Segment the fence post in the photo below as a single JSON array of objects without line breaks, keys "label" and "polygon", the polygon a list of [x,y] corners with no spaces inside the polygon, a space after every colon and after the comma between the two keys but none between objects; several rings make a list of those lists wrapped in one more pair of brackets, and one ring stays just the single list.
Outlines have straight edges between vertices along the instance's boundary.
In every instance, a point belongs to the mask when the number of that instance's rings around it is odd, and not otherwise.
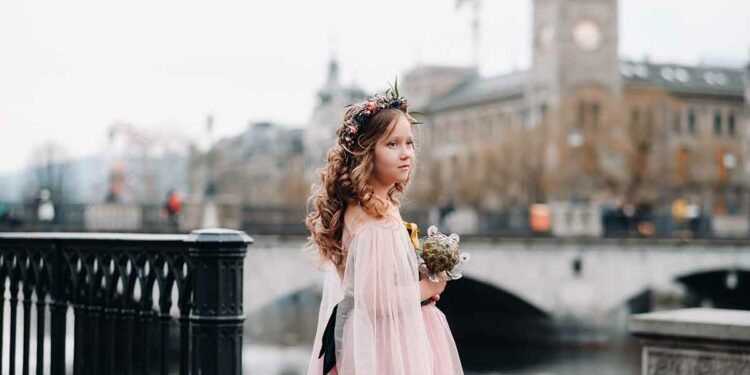
[{"label": "fence post", "polygon": [[193,297],[193,308],[190,316],[192,351],[192,374],[201,375],[240,375],[242,371],[242,329],[244,321],[243,306],[243,263],[247,247],[254,241],[242,231],[223,229],[203,229],[193,231],[186,240],[189,249]]},{"label": "fence post", "polygon": [[[44,260],[48,263],[49,290],[50,300],[50,334],[51,338],[50,351],[50,373],[53,375],[66,375],[66,364],[65,360],[66,348],[66,319],[68,307],[68,301],[65,290],[68,285],[65,260],[63,256],[59,243],[55,242],[49,249],[50,256]],[[43,366],[40,362],[36,366]],[[73,290],[71,294],[76,293]]]}]

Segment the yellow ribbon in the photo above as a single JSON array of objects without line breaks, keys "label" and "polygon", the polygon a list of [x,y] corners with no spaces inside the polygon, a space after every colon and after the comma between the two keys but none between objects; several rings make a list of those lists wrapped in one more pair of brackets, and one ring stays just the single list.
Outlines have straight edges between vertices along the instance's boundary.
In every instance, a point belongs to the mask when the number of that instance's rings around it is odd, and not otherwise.
[{"label": "yellow ribbon", "polygon": [[419,242],[418,238],[419,234],[419,230],[417,224],[415,223],[410,223],[405,221],[403,222],[409,234],[410,239],[415,250],[419,249]]}]

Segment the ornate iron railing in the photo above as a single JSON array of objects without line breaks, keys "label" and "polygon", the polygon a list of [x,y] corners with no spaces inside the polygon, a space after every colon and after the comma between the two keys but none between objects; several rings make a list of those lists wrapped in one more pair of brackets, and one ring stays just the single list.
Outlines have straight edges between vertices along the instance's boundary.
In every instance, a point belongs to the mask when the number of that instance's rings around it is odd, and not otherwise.
[{"label": "ornate iron railing", "polygon": [[[0,301],[0,337],[9,336],[7,348],[2,347],[4,340],[0,340],[0,373],[16,374],[19,368],[27,375],[34,366],[37,374],[49,373],[53,375],[76,374],[171,374],[241,374],[242,327],[244,320],[242,302],[243,261],[247,247],[253,240],[242,232],[219,229],[193,231],[190,235],[116,234],[106,233],[0,233],[0,292],[4,297]],[[73,344],[72,358],[66,356],[66,345]],[[45,338],[49,341],[49,358],[45,358]],[[8,363],[2,363],[3,354],[8,351]],[[32,312],[35,324],[32,334]],[[10,332],[2,332],[4,324]],[[10,315],[5,317],[6,304]]]}]

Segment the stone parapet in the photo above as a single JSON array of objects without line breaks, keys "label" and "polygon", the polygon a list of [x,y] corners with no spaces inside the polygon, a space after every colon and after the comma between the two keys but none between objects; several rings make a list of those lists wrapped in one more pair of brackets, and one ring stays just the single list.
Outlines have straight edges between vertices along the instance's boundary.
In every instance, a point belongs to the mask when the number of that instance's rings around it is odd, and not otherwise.
[{"label": "stone parapet", "polygon": [[677,374],[683,375],[716,374],[750,374],[750,311],[726,310],[703,308],[694,308],[635,315],[630,320],[629,329],[632,334],[639,338],[642,344],[642,374],[656,375]]}]

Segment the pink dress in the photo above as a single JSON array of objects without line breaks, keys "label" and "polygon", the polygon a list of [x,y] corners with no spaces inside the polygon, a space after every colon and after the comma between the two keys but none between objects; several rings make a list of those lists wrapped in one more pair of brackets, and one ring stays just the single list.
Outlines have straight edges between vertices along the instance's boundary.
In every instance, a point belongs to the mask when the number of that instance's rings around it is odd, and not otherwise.
[{"label": "pink dress", "polygon": [[419,277],[416,255],[399,213],[395,207],[383,218],[377,219],[367,216],[358,206],[347,210],[342,242],[347,252],[343,276],[331,265],[326,272],[315,341],[307,375],[323,375],[323,358],[319,358],[322,339],[334,307],[338,304],[334,331],[336,366],[327,375],[462,375],[463,371],[453,337],[443,313],[431,303],[420,307]]}]

